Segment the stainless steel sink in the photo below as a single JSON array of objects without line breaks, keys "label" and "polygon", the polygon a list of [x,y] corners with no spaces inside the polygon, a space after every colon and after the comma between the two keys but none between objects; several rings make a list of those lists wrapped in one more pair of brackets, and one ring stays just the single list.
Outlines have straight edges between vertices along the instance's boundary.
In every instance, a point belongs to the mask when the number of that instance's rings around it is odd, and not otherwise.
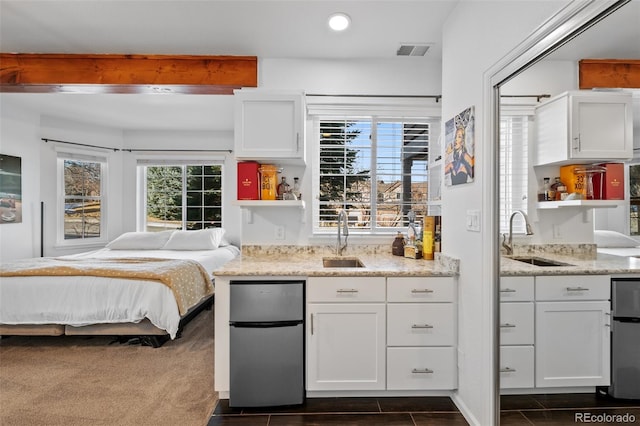
[{"label": "stainless steel sink", "polygon": [[525,257],[518,256],[514,257],[508,257],[511,259],[525,263],[537,266],[545,267],[566,266],[572,266],[572,265],[565,263],[538,257]]},{"label": "stainless steel sink", "polygon": [[364,264],[357,258],[353,258],[345,257],[337,258],[330,257],[332,258],[323,258],[323,267],[340,267],[347,268],[358,267],[356,268],[364,267]]}]

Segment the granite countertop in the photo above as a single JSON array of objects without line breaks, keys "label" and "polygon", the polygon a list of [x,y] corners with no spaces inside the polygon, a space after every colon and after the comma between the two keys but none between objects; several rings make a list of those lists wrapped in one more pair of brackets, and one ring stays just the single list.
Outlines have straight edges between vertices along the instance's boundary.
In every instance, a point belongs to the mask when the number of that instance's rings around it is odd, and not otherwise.
[{"label": "granite countertop", "polygon": [[[455,276],[458,272],[458,261],[438,253],[435,260],[413,259],[398,256],[393,256],[390,252],[390,247],[377,247],[367,246],[349,250],[342,256],[336,256],[333,247],[281,246],[273,246],[261,247],[243,247],[241,256],[229,262],[215,272],[215,276],[390,276]],[[365,267],[323,267],[322,258],[359,258]]]},{"label": "granite countertop", "polygon": [[[408,276],[458,276],[459,261],[442,253],[435,253],[435,260],[413,259],[392,255],[388,246],[367,246],[363,245],[349,248],[342,258],[359,258],[365,267],[323,267],[322,258],[336,258],[335,249],[330,246],[243,246],[241,256],[227,263],[215,272],[215,276]],[[501,257],[500,267],[502,276],[561,275],[572,275],[591,274],[614,275],[640,274],[640,259],[633,257],[625,257],[597,253],[594,246],[562,246],[558,245],[532,246],[517,249],[515,255],[543,258],[567,264],[566,266],[536,266],[514,260],[505,255]]]},{"label": "granite countertop", "polygon": [[501,257],[501,276],[520,276],[543,275],[570,275],[593,274],[611,275],[618,274],[622,275],[627,274],[640,274],[640,259],[633,257],[627,257],[602,254],[595,254],[590,257],[586,257],[567,255],[560,255],[556,253],[548,254],[541,253],[532,256],[568,264],[564,266],[536,266],[511,259],[507,256]]}]

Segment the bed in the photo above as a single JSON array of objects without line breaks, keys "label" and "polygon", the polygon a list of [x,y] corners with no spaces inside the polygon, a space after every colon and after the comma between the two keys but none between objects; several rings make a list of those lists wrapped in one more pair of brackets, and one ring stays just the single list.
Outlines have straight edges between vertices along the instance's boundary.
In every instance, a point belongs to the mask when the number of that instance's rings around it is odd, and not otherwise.
[{"label": "bed", "polygon": [[599,253],[627,257],[640,257],[640,241],[619,232],[607,230],[594,230],[594,241],[597,246],[597,252]]},{"label": "bed", "polygon": [[223,228],[194,231],[130,232],[122,235],[111,242],[104,249],[62,257],[26,259],[2,264],[0,271],[0,335],[97,335],[136,336],[155,348],[167,340],[176,338],[185,324],[203,309],[213,304],[213,272],[240,254],[240,250],[226,241]]}]

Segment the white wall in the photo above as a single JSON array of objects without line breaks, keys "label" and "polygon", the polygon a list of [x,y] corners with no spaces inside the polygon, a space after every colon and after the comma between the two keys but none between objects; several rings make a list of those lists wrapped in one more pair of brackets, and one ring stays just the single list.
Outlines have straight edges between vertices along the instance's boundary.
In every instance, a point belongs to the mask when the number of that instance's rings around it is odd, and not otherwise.
[{"label": "white wall", "polygon": [[22,223],[0,223],[0,260],[7,261],[19,258],[40,256],[40,148],[39,123],[40,119],[38,115],[10,102],[0,94],[0,109],[2,122],[0,128],[0,154],[21,157],[22,179]]},{"label": "white wall", "polygon": [[[490,114],[485,108],[488,102],[483,83],[487,78],[486,72],[512,49],[558,9],[558,2],[532,2],[483,1],[479,2],[460,2],[447,21],[444,29],[442,84],[443,103],[442,110],[443,123],[470,106],[475,106],[476,119],[475,138],[475,179],[473,183],[443,188],[442,201],[442,213],[446,220],[443,225],[443,245],[446,253],[460,259],[459,294],[459,359],[459,388],[454,398],[473,424],[486,425],[494,423],[493,413],[492,356],[494,343],[491,323],[493,308],[491,282],[485,281],[491,274],[492,265],[484,261],[487,256],[484,252],[496,236],[490,235],[484,227],[490,221],[482,206],[491,205],[491,187],[486,168],[493,163],[487,157],[492,141],[487,137],[486,118]],[[471,209],[481,211],[481,233],[468,231],[464,227],[466,212]]]},{"label": "white wall", "polygon": [[[259,87],[267,89],[301,90],[308,94],[351,95],[440,95],[441,65],[439,61],[431,61],[425,58],[407,58],[401,57],[388,60],[306,60],[265,58],[259,60]],[[243,211],[242,232],[244,244],[289,244],[298,245],[326,243],[332,244],[335,238],[310,238],[312,229],[312,203],[310,197],[312,193],[312,169],[317,151],[317,147],[311,121],[307,121],[306,132],[307,145],[306,156],[306,167],[284,166],[283,174],[291,184],[295,175],[301,178],[301,190],[307,206],[305,210],[286,208],[269,209],[261,208]],[[274,240],[275,226],[285,227],[285,240]],[[359,240],[354,236],[350,236],[351,244]],[[387,238],[377,242],[391,241]]]},{"label": "white wall", "polygon": [[[239,207],[234,204],[236,177],[236,162],[232,155],[224,150],[233,150],[233,130],[224,131],[195,131],[191,132],[177,131],[165,131],[129,130],[124,132],[124,148],[134,150],[158,150],[147,152],[124,152],[123,159],[124,188],[122,188],[123,210],[123,232],[137,230],[136,211],[138,201],[136,197],[136,167],[138,159],[147,159],[151,158],[166,159],[177,156],[181,158],[208,159],[224,162],[223,169],[223,226],[227,231],[227,236],[230,242],[239,245],[241,241],[241,213]],[[202,152],[185,152],[181,153],[161,152],[162,149],[202,150]],[[205,152],[208,150],[221,150],[221,152]]]},{"label": "white wall", "polygon": [[[68,144],[46,143],[39,141],[40,157],[39,183],[41,195],[41,199],[44,203],[44,226],[45,256],[56,256],[84,251],[89,249],[102,247],[104,242],[114,238],[121,233],[123,216],[123,203],[121,195],[123,186],[122,153],[111,150],[76,147]],[[57,180],[57,155],[58,151],[86,153],[92,155],[107,157],[106,208],[102,208],[108,224],[107,235],[103,242],[92,246],[83,245],[79,247],[59,245],[56,239],[56,230],[60,219],[58,215],[59,210]],[[51,139],[118,149],[122,147],[122,130],[104,126],[90,125],[75,121],[46,116],[42,116],[38,130],[39,137]]]}]

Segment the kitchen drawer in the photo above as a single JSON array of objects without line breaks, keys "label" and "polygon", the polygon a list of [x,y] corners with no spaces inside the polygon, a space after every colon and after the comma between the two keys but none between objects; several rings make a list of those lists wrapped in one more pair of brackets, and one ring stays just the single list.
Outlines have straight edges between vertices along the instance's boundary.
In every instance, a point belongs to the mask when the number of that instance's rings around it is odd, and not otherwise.
[{"label": "kitchen drawer", "polygon": [[609,300],[611,291],[611,277],[607,275],[581,275],[579,276],[571,275],[557,276],[536,276],[535,283],[536,301],[563,301],[586,300]]},{"label": "kitchen drawer", "polygon": [[387,282],[388,302],[450,302],[455,301],[456,293],[455,277],[388,277]]},{"label": "kitchen drawer", "polygon": [[351,303],[356,302],[384,302],[386,298],[385,277],[309,277],[307,281],[307,302],[347,302]]},{"label": "kitchen drawer", "polygon": [[520,301],[534,301],[534,276],[509,276],[500,278],[500,300],[509,302]]},{"label": "kitchen drawer", "polygon": [[387,308],[387,346],[440,346],[455,345],[455,332],[456,322],[454,304],[450,303],[426,303],[406,304],[388,303]]},{"label": "kitchen drawer", "polygon": [[534,346],[501,346],[500,351],[500,389],[521,388],[534,388]]},{"label": "kitchen drawer", "polygon": [[500,341],[501,345],[526,345],[534,343],[534,302],[502,302],[500,305]]},{"label": "kitchen drawer", "polygon": [[428,390],[453,389],[457,388],[456,351],[455,347],[438,347],[434,348],[387,348],[387,390]]}]

